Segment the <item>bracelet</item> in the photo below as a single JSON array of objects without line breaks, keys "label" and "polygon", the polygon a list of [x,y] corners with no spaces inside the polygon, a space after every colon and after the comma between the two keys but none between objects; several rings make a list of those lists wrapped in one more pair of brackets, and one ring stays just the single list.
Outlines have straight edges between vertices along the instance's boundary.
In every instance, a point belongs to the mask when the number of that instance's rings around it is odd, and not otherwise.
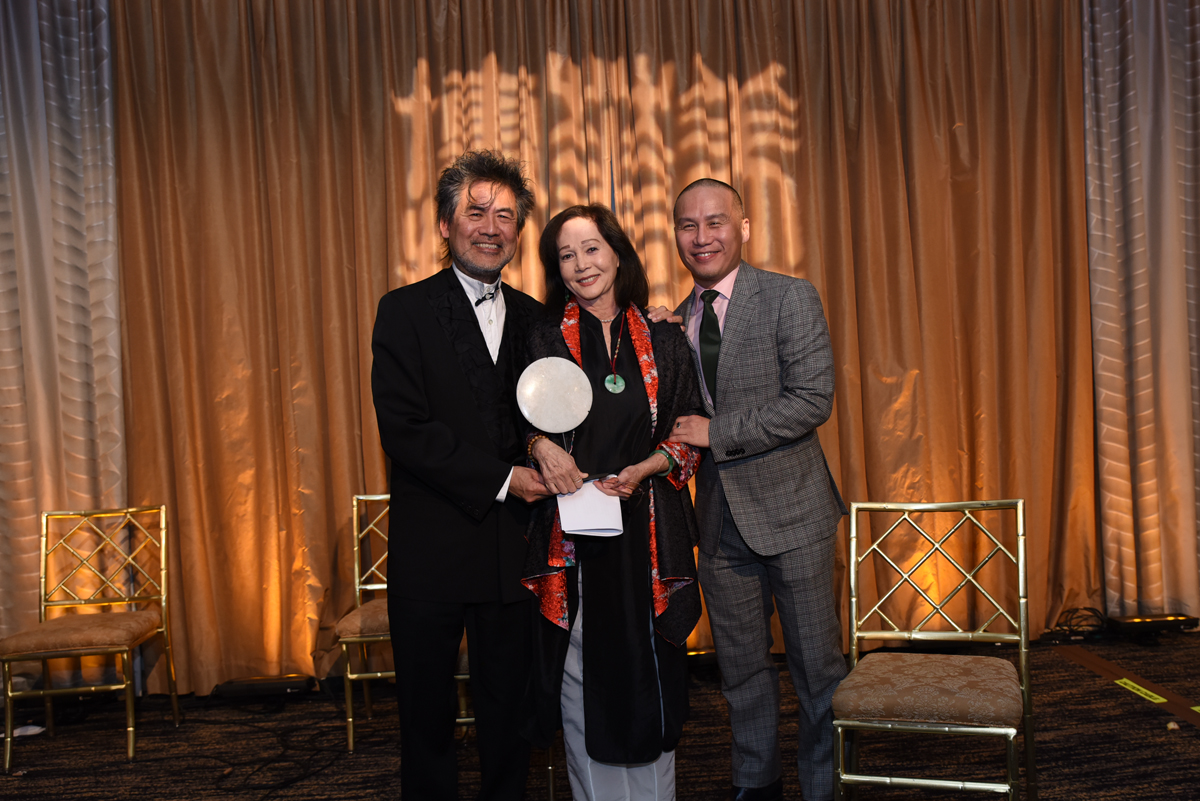
[{"label": "bracelet", "polygon": [[676,462],[670,453],[662,449],[657,449],[650,455],[661,454],[668,460],[668,468],[665,470],[655,474],[658,476],[666,476],[675,468]]},{"label": "bracelet", "polygon": [[537,462],[536,458],[533,456],[532,449],[535,443],[539,440],[545,439],[549,440],[547,436],[543,434],[537,434],[530,439],[527,445],[527,456],[529,461],[533,462]]}]

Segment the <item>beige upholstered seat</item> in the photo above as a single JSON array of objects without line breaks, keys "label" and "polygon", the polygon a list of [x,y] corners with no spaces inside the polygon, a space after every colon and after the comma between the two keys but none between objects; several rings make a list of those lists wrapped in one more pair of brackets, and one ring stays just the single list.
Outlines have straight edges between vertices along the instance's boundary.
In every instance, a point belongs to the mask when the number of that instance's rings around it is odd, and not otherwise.
[{"label": "beige upholstered seat", "polygon": [[836,718],[857,720],[906,721],[974,726],[1018,727],[1022,716],[1020,681],[1015,667],[1007,660],[989,657],[896,653],[874,653],[860,660],[855,671],[839,685],[834,711]]},{"label": "beige upholstered seat", "polygon": [[[1037,793],[1029,670],[1025,540],[1023,500],[937,504],[852,503],[850,544],[851,670],[833,696],[838,797],[862,784],[1007,793],[1009,800],[1019,797],[1019,763],[1015,737],[1024,732],[1027,798],[1035,801]],[[993,736],[1006,739],[1008,774],[1005,782],[876,775],[859,772],[857,738],[865,731],[891,731]],[[1016,665],[1009,658],[949,653],[926,653],[890,648],[858,657],[863,642],[913,645],[1002,643],[1014,646]],[[880,600],[868,609],[861,608],[861,582],[872,580]],[[863,518],[879,523],[874,530]],[[919,755],[914,755],[913,766],[920,766]]]},{"label": "beige upholstered seat", "polygon": [[0,655],[13,662],[22,657],[37,659],[41,653],[53,651],[59,656],[80,656],[87,655],[116,643],[133,645],[146,640],[160,628],[162,617],[157,607],[125,613],[87,614],[71,614],[50,619],[33,629],[22,631],[0,640]]},{"label": "beige upholstered seat", "polygon": [[359,606],[339,620],[335,628],[335,632],[340,639],[368,636],[389,635],[389,623],[386,598],[377,598]]},{"label": "beige upholstered seat", "polygon": [[[0,655],[5,701],[5,772],[11,769],[15,701],[27,697],[42,697],[46,706],[46,728],[53,734],[52,696],[124,690],[126,703],[127,756],[131,761],[135,755],[133,649],[156,636],[162,639],[169,689],[176,726],[180,721],[167,613],[167,526],[165,506],[79,512],[49,512],[41,514],[41,591],[38,625],[0,640]],[[115,655],[124,679],[116,683],[54,689],[48,660],[93,655]],[[36,661],[42,664],[42,688],[19,691],[14,690],[12,664]]]}]

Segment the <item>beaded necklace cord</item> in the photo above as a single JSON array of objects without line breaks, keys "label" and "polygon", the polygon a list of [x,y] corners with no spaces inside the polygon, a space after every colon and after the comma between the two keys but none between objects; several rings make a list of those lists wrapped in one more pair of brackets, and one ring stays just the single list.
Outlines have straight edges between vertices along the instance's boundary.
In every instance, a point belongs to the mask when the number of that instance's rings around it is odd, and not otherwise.
[{"label": "beaded necklace cord", "polygon": [[[622,316],[621,324],[611,360],[610,365],[612,374],[604,379],[604,387],[611,393],[616,394],[623,392],[625,385],[625,381],[621,376],[617,375],[616,368],[616,363],[618,355],[625,323],[625,317]],[[610,318],[609,322],[616,318]],[[602,323],[606,322],[601,320]]]}]

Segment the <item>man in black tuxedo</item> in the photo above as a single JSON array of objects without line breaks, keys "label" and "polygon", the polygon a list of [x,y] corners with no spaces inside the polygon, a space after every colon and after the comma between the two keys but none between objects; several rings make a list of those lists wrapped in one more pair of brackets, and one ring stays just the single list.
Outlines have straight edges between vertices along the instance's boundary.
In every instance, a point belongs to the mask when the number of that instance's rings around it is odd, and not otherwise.
[{"label": "man in black tuxedo", "polygon": [[519,582],[525,554],[526,503],[548,494],[536,471],[527,468],[514,394],[527,328],[541,310],[537,301],[499,281],[501,270],[513,257],[534,196],[518,162],[489,151],[463,153],[440,177],[436,195],[438,221],[450,267],[422,281],[391,291],[380,300],[373,336],[372,388],[382,444],[392,463],[388,606],[395,663],[401,732],[401,792],[404,799],[457,799],[454,674],[459,644],[465,626],[481,768],[481,799],[520,799],[524,793],[530,746],[516,733],[528,662],[532,596]]}]

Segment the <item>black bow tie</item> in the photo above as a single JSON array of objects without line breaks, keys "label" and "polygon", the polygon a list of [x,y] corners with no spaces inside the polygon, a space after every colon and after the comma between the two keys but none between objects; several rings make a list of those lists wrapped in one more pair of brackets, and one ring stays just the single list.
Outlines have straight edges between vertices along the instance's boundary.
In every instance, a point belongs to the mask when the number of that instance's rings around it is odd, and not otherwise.
[{"label": "black bow tie", "polygon": [[493,300],[499,290],[498,286],[489,290],[476,300],[474,305],[477,307],[486,301]]}]

